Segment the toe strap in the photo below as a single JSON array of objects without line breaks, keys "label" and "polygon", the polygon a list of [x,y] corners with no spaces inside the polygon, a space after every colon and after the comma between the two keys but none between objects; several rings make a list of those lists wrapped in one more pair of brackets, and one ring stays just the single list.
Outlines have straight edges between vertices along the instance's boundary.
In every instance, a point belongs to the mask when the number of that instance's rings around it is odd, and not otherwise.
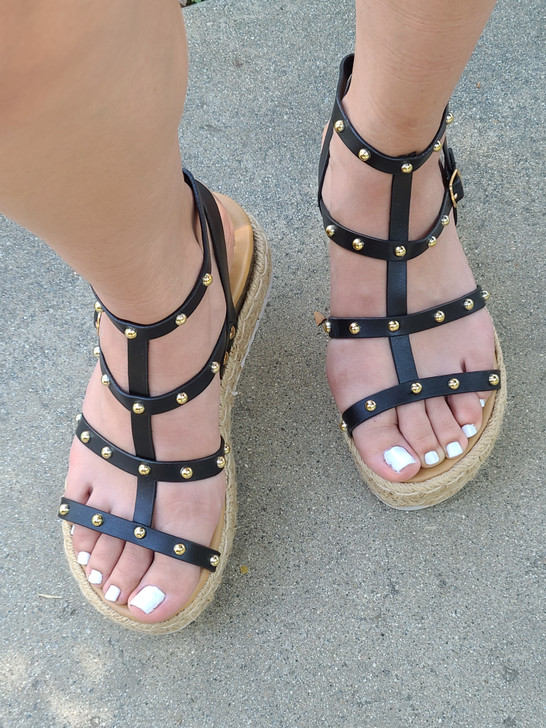
[{"label": "toe strap", "polygon": [[184,482],[203,480],[217,475],[222,471],[226,464],[225,454],[226,446],[222,438],[219,449],[212,455],[198,459],[185,461],[158,461],[135,456],[117,447],[94,429],[81,413],[77,418],[76,435],[85,446],[96,454],[127,473],[145,478],[149,481]]},{"label": "toe strap", "polygon": [[444,397],[448,395],[482,391],[494,391],[500,388],[500,370],[484,370],[418,379],[411,382],[404,382],[396,386],[381,391],[357,402],[342,413],[342,428],[350,433],[359,425],[377,415],[395,407],[414,402],[435,397]]},{"label": "toe strap", "polygon": [[476,312],[484,307],[489,294],[478,286],[475,290],[455,300],[416,313],[397,316],[368,318],[351,318],[329,317],[326,321],[325,329],[331,338],[357,338],[390,337],[402,336],[437,327],[459,319]]},{"label": "toe strap", "polygon": [[210,548],[179,537],[167,534],[136,522],[127,520],[63,497],[59,509],[59,515],[61,519],[151,550],[178,560],[183,561],[214,572],[220,561],[220,553]]}]

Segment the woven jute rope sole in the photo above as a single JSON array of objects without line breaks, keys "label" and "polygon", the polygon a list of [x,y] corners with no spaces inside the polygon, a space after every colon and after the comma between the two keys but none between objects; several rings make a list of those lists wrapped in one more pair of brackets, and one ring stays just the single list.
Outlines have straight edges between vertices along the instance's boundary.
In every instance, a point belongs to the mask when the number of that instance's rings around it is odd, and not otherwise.
[{"label": "woven jute rope sole", "polygon": [[[501,374],[501,388],[493,394],[494,400],[493,406],[488,417],[476,435],[470,440],[469,447],[461,457],[455,461],[450,469],[440,468],[444,471],[435,476],[431,468],[431,477],[418,481],[392,482],[382,478],[368,467],[362,459],[351,437],[344,435],[361,476],[372,492],[383,502],[389,506],[398,509],[415,510],[433,506],[453,496],[472,479],[489,455],[501,429],[507,396],[506,389],[506,373],[499,341],[495,332],[496,362]],[[487,415],[487,406],[484,410],[484,417]],[[428,470],[422,470],[422,475],[426,474]]]},{"label": "woven jute rope sole", "polygon": [[[101,593],[90,585],[82,568],[77,562],[70,532],[70,523],[62,522],[64,546],[70,568],[84,596],[100,613],[125,628],[148,634],[167,634],[181,630],[197,618],[212,600],[221,580],[232,547],[237,513],[236,478],[234,459],[231,454],[226,460],[226,498],[223,519],[215,534],[211,545],[221,553],[220,564],[213,573],[203,570],[197,587],[188,604],[179,612],[164,622],[152,624],[141,623],[119,612],[101,597]],[[237,332],[221,382],[220,411],[220,432],[226,443],[230,443],[231,425],[231,411],[238,381],[267,300],[271,275],[271,262],[269,246],[264,233],[252,217],[248,216],[252,226],[254,254],[243,304],[239,312]]]}]

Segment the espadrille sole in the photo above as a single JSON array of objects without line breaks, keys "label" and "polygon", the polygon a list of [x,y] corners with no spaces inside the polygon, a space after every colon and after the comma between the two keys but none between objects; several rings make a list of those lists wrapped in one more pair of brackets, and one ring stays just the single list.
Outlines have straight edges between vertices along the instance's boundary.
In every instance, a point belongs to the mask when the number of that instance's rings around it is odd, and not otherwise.
[{"label": "espadrille sole", "polygon": [[[246,214],[235,202],[221,195],[217,195],[228,211],[235,228],[235,242],[233,272],[236,279],[234,289],[243,287],[238,310],[238,327],[221,382],[220,409],[220,433],[226,442],[230,442],[231,410],[236,392],[236,386],[267,301],[271,276],[271,262],[269,246],[265,235],[254,219]],[[132,617],[127,607],[114,606],[103,598],[102,591],[89,584],[85,571],[78,563],[72,542],[70,523],[63,522],[64,547],[71,570],[84,596],[102,614],[123,627],[147,634],[168,634],[181,630],[197,618],[212,600],[221,580],[231,548],[235,530],[237,508],[235,464],[233,457],[226,458],[226,492],[224,512],[209,546],[223,554],[219,564],[213,573],[203,569],[197,586],[184,608],[168,620],[151,624],[139,622]],[[245,280],[242,273],[246,259],[251,265]],[[249,225],[251,229],[252,246],[248,251]]]}]

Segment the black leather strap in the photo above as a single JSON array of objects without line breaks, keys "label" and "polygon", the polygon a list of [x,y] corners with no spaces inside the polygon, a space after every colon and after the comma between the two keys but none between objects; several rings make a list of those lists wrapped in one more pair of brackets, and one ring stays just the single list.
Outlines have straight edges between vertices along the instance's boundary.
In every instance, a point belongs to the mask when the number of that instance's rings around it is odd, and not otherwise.
[{"label": "black leather strap", "polygon": [[450,302],[416,313],[393,317],[348,318],[330,317],[326,320],[330,323],[329,334],[330,338],[353,338],[400,337],[440,326],[469,315],[485,306],[485,301],[481,287],[477,287],[475,290]]},{"label": "black leather strap", "polygon": [[211,382],[216,374],[214,363],[221,363],[228,345],[229,340],[226,335],[227,319],[212,353],[205,365],[192,379],[167,393],[151,397],[138,396],[130,395],[120,388],[109,369],[101,352],[100,363],[102,374],[107,377],[109,390],[112,394],[127,410],[132,411],[134,404],[142,404],[145,408],[144,412],[151,416],[163,413],[177,408],[193,399],[203,392]]},{"label": "black leather strap", "polygon": [[[139,476],[139,469],[141,465],[149,467],[150,471],[144,476],[149,480],[172,482],[186,482],[203,480],[214,476],[220,473],[225,465],[221,459],[218,465],[218,458],[223,458],[225,445],[222,437],[220,446],[216,452],[209,456],[203,458],[185,461],[157,461],[131,454],[117,447],[94,429],[82,414],[79,418],[76,428],[76,435],[85,446],[97,455],[105,459],[111,464],[132,475]],[[105,458],[104,448],[108,448]],[[181,474],[184,469],[187,475]]]},{"label": "black leather strap", "polygon": [[[500,386],[500,376],[498,370],[486,370],[445,375],[427,378],[418,378],[381,391],[362,399],[343,412],[342,419],[350,433],[360,424],[392,408],[413,402],[436,397],[443,397],[455,394],[483,391],[497,391]],[[415,391],[411,390],[414,385]],[[457,386],[453,388],[455,382]]]},{"label": "black leather strap", "polygon": [[106,534],[122,540],[206,569],[212,572],[216,570],[217,560],[220,556],[219,552],[194,542],[153,529],[149,525],[124,519],[106,512],[79,503],[73,500],[63,497],[61,501],[61,508],[59,512],[59,517],[69,522],[87,528],[96,532]]}]

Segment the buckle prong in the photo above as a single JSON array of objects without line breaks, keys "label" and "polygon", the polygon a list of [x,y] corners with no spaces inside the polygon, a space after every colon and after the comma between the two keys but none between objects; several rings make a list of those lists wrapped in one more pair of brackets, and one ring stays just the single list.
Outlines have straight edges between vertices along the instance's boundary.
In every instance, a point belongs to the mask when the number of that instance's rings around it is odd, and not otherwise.
[{"label": "buckle prong", "polygon": [[457,208],[457,203],[458,193],[454,193],[453,188],[455,182],[458,177],[461,181],[461,176],[458,170],[459,169],[455,169],[451,175],[448,187],[452,202],[453,208]]}]

